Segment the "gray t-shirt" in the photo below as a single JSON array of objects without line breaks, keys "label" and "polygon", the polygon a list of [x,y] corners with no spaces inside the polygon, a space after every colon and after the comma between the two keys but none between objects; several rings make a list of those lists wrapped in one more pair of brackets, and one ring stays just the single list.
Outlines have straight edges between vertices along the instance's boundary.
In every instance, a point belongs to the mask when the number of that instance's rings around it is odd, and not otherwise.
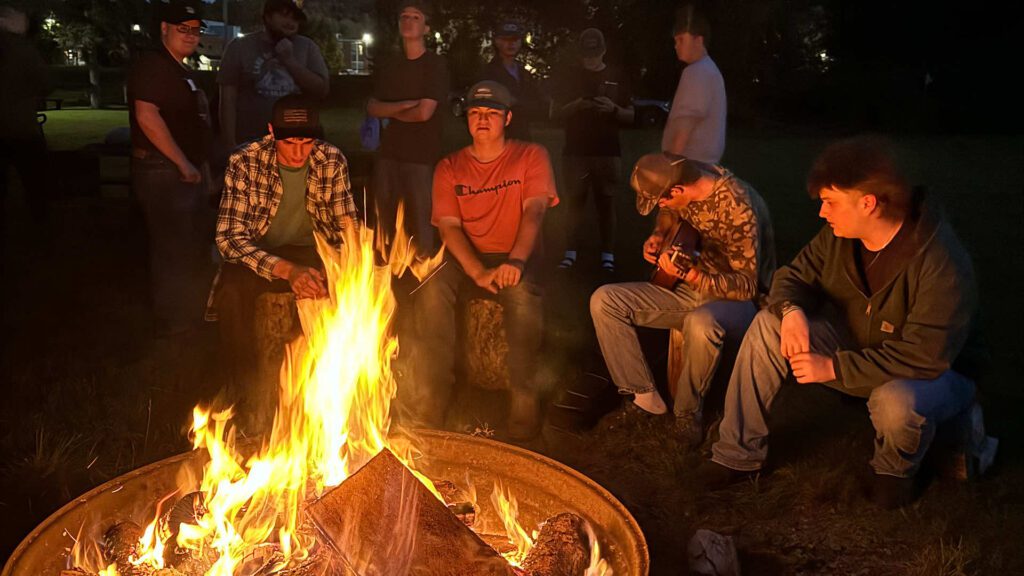
[{"label": "gray t-shirt", "polygon": [[681,75],[663,134],[662,149],[668,151],[676,133],[680,126],[674,119],[688,116],[697,120],[693,128],[682,154],[686,157],[707,163],[719,164],[725,148],[727,104],[723,77],[710,56],[706,56],[686,66]]},{"label": "gray t-shirt", "polygon": [[[276,44],[264,30],[260,32],[234,39],[226,48],[217,79],[219,84],[236,86],[238,92],[236,110],[236,141],[241,142],[264,136],[267,132],[267,125],[271,119],[273,105],[279,97],[294,93],[301,93],[301,89],[288,71],[276,56],[275,48]],[[294,59],[307,69],[327,80],[329,72],[319,48],[311,39],[297,34],[292,38]]]},{"label": "gray t-shirt", "polygon": [[291,167],[278,165],[283,190],[279,205],[270,222],[269,228],[260,243],[263,247],[269,249],[287,245],[308,246],[315,244],[311,220],[306,208],[306,188],[309,166],[308,162],[301,167]]}]

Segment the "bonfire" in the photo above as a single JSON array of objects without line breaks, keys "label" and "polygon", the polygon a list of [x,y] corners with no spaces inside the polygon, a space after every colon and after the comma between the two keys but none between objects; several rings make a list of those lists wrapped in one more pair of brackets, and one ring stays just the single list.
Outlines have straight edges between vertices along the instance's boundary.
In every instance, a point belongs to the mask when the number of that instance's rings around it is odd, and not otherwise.
[{"label": "bonfire", "polygon": [[[499,485],[494,487],[490,501],[500,513],[505,535],[502,542],[486,542],[473,532],[477,490],[468,479],[461,487],[449,480],[435,484],[416,470],[416,437],[391,431],[391,404],[397,392],[390,365],[400,346],[389,330],[396,306],[390,278],[408,270],[425,279],[441,257],[416,262],[410,242],[400,239],[388,246],[386,264],[377,264],[384,247],[373,243],[374,233],[364,226],[349,226],[340,250],[318,240],[329,289],[329,298],[297,301],[304,336],[289,346],[281,371],[278,404],[270,433],[256,449],[237,442],[232,410],[195,407],[190,435],[195,449],[208,455],[201,478],[179,473],[178,490],[157,503],[152,521],[144,527],[123,521],[106,530],[103,542],[77,542],[68,573],[104,576],[201,574],[213,576],[356,574],[542,574],[611,575],[592,529],[580,517],[561,513],[535,529],[518,523],[516,497]],[[389,553],[369,559],[359,551],[381,538],[391,538]],[[390,532],[404,524],[401,535]]]}]

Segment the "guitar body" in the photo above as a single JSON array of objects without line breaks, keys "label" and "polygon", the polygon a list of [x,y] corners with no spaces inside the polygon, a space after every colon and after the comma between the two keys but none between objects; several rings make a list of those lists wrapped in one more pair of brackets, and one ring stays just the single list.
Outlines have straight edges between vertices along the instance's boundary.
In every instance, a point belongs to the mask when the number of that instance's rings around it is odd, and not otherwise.
[{"label": "guitar body", "polygon": [[[694,265],[699,258],[700,237],[698,232],[688,221],[681,219],[671,231],[671,241],[667,247],[663,248],[662,253],[668,252],[674,264],[680,269],[687,270]],[[650,278],[650,283],[672,291],[680,279],[674,275],[664,270],[660,266],[656,266]]]}]

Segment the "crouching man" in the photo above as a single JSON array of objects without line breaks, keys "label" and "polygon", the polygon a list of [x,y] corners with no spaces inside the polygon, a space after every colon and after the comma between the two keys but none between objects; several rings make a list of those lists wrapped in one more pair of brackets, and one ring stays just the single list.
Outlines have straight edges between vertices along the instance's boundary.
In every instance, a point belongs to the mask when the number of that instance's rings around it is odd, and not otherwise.
[{"label": "crouching man", "polygon": [[428,278],[417,293],[415,316],[419,347],[416,388],[404,392],[410,410],[426,427],[443,428],[455,381],[456,302],[460,295],[471,293],[495,298],[502,304],[508,343],[508,363],[512,386],[508,423],[509,438],[524,439],[537,435],[540,423],[540,405],[533,378],[539,360],[543,330],[542,292],[536,275],[540,262],[540,236],[545,209],[559,203],[547,150],[537,144],[505,139],[505,130],[510,121],[512,99],[507,89],[497,82],[485,81],[473,85],[466,97],[466,116],[473,143],[441,160],[434,174],[432,223],[437,226],[447,250],[446,260],[434,275]]},{"label": "crouching man", "polygon": [[871,137],[860,137],[831,144],[814,163],[808,179],[808,193],[821,201],[819,216],[828,223],[791,263],[776,273],[766,309],[757,315],[744,339],[729,384],[719,441],[713,445],[712,458],[698,469],[698,477],[709,490],[719,488],[762,468],[767,454],[768,416],[775,396],[790,372],[799,384],[823,384],[850,395],[866,398],[875,436],[871,498],[882,507],[895,508],[913,500],[913,478],[935,434],[937,425],[971,408],[975,392],[974,377],[982,354],[976,335],[977,292],[971,260],[936,204],[919,189],[912,189],[898,169],[887,141]]},{"label": "crouching man", "polygon": [[[590,307],[598,341],[612,379],[622,394],[633,394],[633,401],[626,404],[626,410],[642,417],[664,414],[669,410],[656,388],[654,378],[642,352],[636,327],[681,328],[684,334],[682,356],[684,364],[677,383],[673,408],[677,438],[686,450],[700,444],[703,439],[703,402],[723,356],[732,357],[757,310],[757,304],[766,291],[775,267],[774,246],[770,215],[756,190],[722,167],[659,152],[639,158],[630,181],[637,195],[637,210],[646,216],[656,205],[660,208],[655,228],[643,247],[645,260],[658,264],[659,274],[650,281],[610,284],[600,287],[591,297]],[[699,256],[684,267],[677,266],[671,250],[678,227],[687,226],[691,237],[682,243],[690,252],[699,247]]]}]

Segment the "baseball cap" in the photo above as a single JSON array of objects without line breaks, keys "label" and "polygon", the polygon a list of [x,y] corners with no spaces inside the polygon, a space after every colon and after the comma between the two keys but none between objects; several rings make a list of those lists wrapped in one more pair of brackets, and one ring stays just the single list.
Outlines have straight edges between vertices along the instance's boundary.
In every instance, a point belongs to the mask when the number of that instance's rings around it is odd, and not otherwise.
[{"label": "baseball cap", "polygon": [[503,37],[521,38],[525,36],[525,29],[518,21],[506,20],[498,23],[492,31],[492,37],[496,38]]},{"label": "baseball cap", "polygon": [[514,99],[506,87],[498,82],[492,81],[482,81],[473,85],[466,95],[464,108],[468,110],[469,108],[482,106],[502,110],[508,110],[514,103]]},{"label": "baseball cap", "polygon": [[581,32],[579,39],[580,52],[585,57],[595,57],[605,53],[605,40],[602,32],[595,28],[587,28]]},{"label": "baseball cap", "polygon": [[301,21],[306,21],[306,16],[302,9],[302,0],[266,0],[263,9],[263,16],[284,12],[288,12]]},{"label": "baseball cap", "polygon": [[309,99],[299,94],[291,94],[283,97],[276,101],[273,108],[271,123],[276,141],[291,138],[310,138],[321,139],[323,135],[323,130],[320,124],[318,107]]},{"label": "baseball cap", "polygon": [[198,0],[161,0],[157,7],[157,14],[161,22],[177,24],[191,20],[202,20],[202,3]]},{"label": "baseball cap", "polygon": [[399,4],[397,10],[399,14],[406,8],[413,8],[421,12],[428,21],[432,15],[432,10],[430,4],[425,0],[402,0]]},{"label": "baseball cap", "polygon": [[649,214],[663,195],[677,185],[686,185],[691,184],[699,179],[702,173],[697,162],[689,160],[685,157],[663,152],[645,154],[639,159],[634,167],[630,180],[630,185],[636,193],[636,206],[639,213],[643,215]]}]

